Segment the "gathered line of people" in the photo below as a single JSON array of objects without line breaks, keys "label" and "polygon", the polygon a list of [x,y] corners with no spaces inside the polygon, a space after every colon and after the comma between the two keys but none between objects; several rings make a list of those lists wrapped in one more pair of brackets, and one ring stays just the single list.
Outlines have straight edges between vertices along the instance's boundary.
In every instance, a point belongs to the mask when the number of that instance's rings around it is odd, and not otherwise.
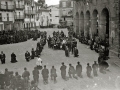
[{"label": "gathered line of people", "polygon": [[0,45],[7,44],[17,43],[27,41],[29,39],[36,37],[36,39],[40,37],[40,31],[36,30],[22,30],[16,31],[18,30],[12,30],[8,31],[2,30],[4,31],[0,31]]},{"label": "gathered line of people", "polygon": [[[45,84],[45,85],[49,83],[48,79],[49,77],[49,73],[50,75],[51,81],[52,79],[54,83],[57,83],[57,79],[56,79],[58,76],[56,68],[53,65],[52,67],[49,72],[49,70],[48,70],[46,65],[44,65],[44,68],[42,70],[37,68],[37,66],[35,66],[33,72],[32,70],[33,80],[30,81],[30,73],[25,66],[24,71],[21,76],[18,72],[15,72],[15,76],[13,71],[10,71],[6,68],[4,73],[0,73],[0,85],[2,89],[7,88],[14,90],[28,90],[28,87],[31,90],[36,90],[36,88],[38,88],[39,83],[39,79],[40,71],[38,70],[41,70],[41,74],[43,78],[43,84]],[[64,63],[65,62],[62,62],[62,66],[60,67],[61,75],[62,79],[66,81],[70,79],[71,78],[75,78],[77,81],[79,76],[79,78],[83,78],[82,71],[83,73],[82,69],[83,70],[82,66],[80,62],[77,62],[76,68],[71,64],[69,64],[69,66],[68,73],[69,77],[67,77],[67,69],[66,71],[67,67]],[[88,78],[93,78],[92,75],[92,70],[93,72],[93,76],[96,77],[98,76],[98,71],[102,72],[99,70],[101,70],[100,67],[102,67],[98,65],[96,61],[94,61],[94,63],[91,67],[89,63],[87,63],[86,72]],[[104,70],[107,70],[107,68],[104,68]]]},{"label": "gathered line of people", "polygon": [[[35,48],[32,48],[31,53],[30,55],[30,52],[26,51],[25,54],[25,58],[28,63],[31,59],[35,59],[34,58],[39,56],[39,54],[40,56],[43,49],[44,45],[45,47],[47,36],[47,32],[41,32],[40,38],[40,42],[37,43],[36,50],[33,49]],[[1,64],[5,64],[6,62],[6,56],[4,52],[2,50],[0,56]],[[13,52],[11,55],[11,63],[15,63],[18,62],[16,54]]]}]

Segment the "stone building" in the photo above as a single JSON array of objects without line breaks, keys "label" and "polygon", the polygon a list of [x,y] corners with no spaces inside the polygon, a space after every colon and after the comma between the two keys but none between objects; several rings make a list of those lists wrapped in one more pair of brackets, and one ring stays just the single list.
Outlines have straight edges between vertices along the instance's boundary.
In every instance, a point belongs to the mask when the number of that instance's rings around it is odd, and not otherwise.
[{"label": "stone building", "polygon": [[24,24],[24,7],[25,9],[24,4],[24,0],[14,0],[15,9],[14,7],[15,10],[14,13],[15,11],[14,16],[15,21],[14,25],[14,29],[19,30],[23,30],[24,26],[23,22]]},{"label": "stone building", "polygon": [[14,17],[14,1],[12,0],[0,0],[0,31],[3,30],[12,30],[13,29]]},{"label": "stone building", "polygon": [[70,25],[72,25],[73,21],[73,1],[67,0],[60,0],[59,5],[59,13],[60,23],[61,25],[65,25],[65,24],[69,26]]},{"label": "stone building", "polygon": [[49,13],[50,15],[50,24],[53,25],[59,25],[59,5],[51,5],[50,7],[49,5],[47,9],[51,11]]},{"label": "stone building", "polygon": [[105,40],[107,37],[109,40],[109,42],[111,51],[117,54],[118,54],[119,50],[119,34],[120,32],[118,27],[119,27],[118,23],[119,19],[118,21],[119,15],[118,17],[119,9],[119,0],[74,0],[74,9],[73,7],[74,15],[74,30],[76,33],[77,34],[81,36],[82,35],[86,36],[84,37],[88,37],[88,36],[92,38],[95,36],[93,35],[97,35],[103,40]]}]

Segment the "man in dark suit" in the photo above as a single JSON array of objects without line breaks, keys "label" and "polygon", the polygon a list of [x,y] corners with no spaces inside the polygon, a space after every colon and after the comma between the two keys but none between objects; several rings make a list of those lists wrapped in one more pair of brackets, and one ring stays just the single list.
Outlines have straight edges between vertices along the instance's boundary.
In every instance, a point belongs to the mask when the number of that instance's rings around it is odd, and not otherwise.
[{"label": "man in dark suit", "polygon": [[61,74],[61,75],[64,80],[66,80],[66,68],[67,68],[64,64],[63,62],[61,68],[60,66]]},{"label": "man in dark suit", "polygon": [[75,47],[74,52],[74,57],[78,57],[79,55],[78,56],[79,52],[78,50],[77,47]]},{"label": "man in dark suit", "polygon": [[4,53],[3,52],[2,50],[0,55],[1,63],[1,64],[5,64],[5,59],[6,57]]},{"label": "man in dark suit", "polygon": [[44,84],[48,84],[49,71],[46,67],[46,65],[45,65],[43,70],[42,71],[42,75],[44,83]]},{"label": "man in dark suit", "polygon": [[17,62],[16,58],[16,54],[15,56],[14,51],[11,55],[11,63],[16,63]]},{"label": "man in dark suit", "polygon": [[77,76],[82,78],[82,66],[79,61],[78,63],[77,61],[78,66],[77,64],[76,69]]}]

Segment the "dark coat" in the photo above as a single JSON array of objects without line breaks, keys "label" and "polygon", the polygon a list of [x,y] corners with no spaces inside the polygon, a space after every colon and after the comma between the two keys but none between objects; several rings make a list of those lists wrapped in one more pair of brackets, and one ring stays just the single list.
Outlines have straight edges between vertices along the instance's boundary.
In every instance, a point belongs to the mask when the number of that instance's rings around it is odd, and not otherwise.
[{"label": "dark coat", "polygon": [[79,56],[78,53],[79,53],[78,49],[74,49],[74,57],[78,57]]},{"label": "dark coat", "polygon": [[44,69],[43,68],[42,73],[43,78],[48,78],[49,74],[49,70],[48,69]]},{"label": "dark coat", "polygon": [[64,64],[62,67],[61,65],[60,71],[61,69],[61,74],[64,75],[66,75],[66,66]]},{"label": "dark coat", "polygon": [[24,71],[22,75],[23,78],[25,78],[29,79],[30,74],[29,71]]},{"label": "dark coat", "polygon": [[51,71],[51,76],[57,77],[56,69],[54,68],[52,68]]},{"label": "dark coat", "polygon": [[77,73],[76,72],[73,66],[70,66],[69,69],[69,73],[73,74]]},{"label": "dark coat", "polygon": [[28,52],[29,53],[25,53],[25,58],[30,58],[30,53]]},{"label": "dark coat", "polygon": [[13,52],[11,55],[11,61],[12,63],[16,62],[16,56]]},{"label": "dark coat", "polygon": [[76,71],[77,73],[81,73],[82,71],[82,65],[77,65],[76,67]]}]

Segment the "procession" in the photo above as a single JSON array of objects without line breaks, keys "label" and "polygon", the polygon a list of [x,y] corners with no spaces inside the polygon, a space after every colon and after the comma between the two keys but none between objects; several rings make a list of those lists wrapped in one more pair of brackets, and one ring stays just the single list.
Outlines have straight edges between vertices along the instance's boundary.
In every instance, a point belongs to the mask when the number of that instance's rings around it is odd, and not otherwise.
[{"label": "procession", "polygon": [[[68,57],[67,58],[71,57],[71,54],[74,58],[78,58],[79,56],[79,52],[77,43],[79,42],[79,39],[75,38],[73,34],[74,33],[71,28],[68,28],[68,36],[62,31],[56,31],[58,32],[53,31],[53,35],[49,36],[51,35],[48,36],[46,31],[44,31],[40,33],[40,37],[38,37],[38,41],[36,44],[35,51],[34,48],[31,48],[31,52],[27,51],[25,53],[23,57],[25,57],[26,62],[30,63],[33,60],[35,60],[36,64],[33,71],[32,72],[33,80],[32,80],[29,78],[31,74],[30,73],[27,69],[28,68],[24,67],[24,71],[21,76],[19,73],[20,72],[9,71],[8,67],[7,69],[6,67],[4,75],[3,72],[1,73],[2,77],[1,88],[7,89],[18,90],[28,90],[28,88],[31,90],[37,90],[39,82],[39,79],[40,71],[43,79],[43,84],[46,85],[50,83],[49,80],[50,77],[53,81],[55,85],[58,81],[59,82],[57,79],[59,75],[57,74],[57,70],[55,66],[51,66],[51,69],[49,69],[48,70],[47,65],[43,65],[44,60],[42,58],[41,60],[42,52],[43,52],[46,45],[47,45],[48,49],[52,49],[55,51],[57,50],[64,51],[64,57]],[[88,78],[90,78],[99,77],[98,72],[105,74],[109,71],[109,64],[105,61],[109,59],[105,57],[108,57],[108,55],[106,55],[104,48],[100,47],[102,46],[100,44],[99,47],[97,54],[98,52],[99,54],[98,60],[94,61],[92,65],[91,66],[89,62],[87,63],[86,64],[86,74]],[[79,78],[87,78],[83,76],[82,64],[78,61],[76,66],[73,66],[70,62],[68,68],[70,69],[67,71],[66,69],[67,67],[64,62],[61,62],[62,66],[58,68],[61,72],[61,78],[66,81],[67,81],[72,78],[76,79],[74,80],[79,80]],[[1,64],[5,64],[6,59],[6,55],[1,50],[0,60],[1,58]],[[11,55],[11,63],[18,63],[18,60],[16,60],[16,56],[14,52]],[[91,44],[86,44],[89,45],[89,49],[91,50]],[[92,50],[95,50],[95,48],[92,48]],[[34,42],[34,39],[31,40]],[[94,44],[93,47],[95,47]],[[68,76],[67,75],[68,72]]]},{"label": "procession", "polygon": [[0,90],[120,90],[120,0],[0,0]]}]

